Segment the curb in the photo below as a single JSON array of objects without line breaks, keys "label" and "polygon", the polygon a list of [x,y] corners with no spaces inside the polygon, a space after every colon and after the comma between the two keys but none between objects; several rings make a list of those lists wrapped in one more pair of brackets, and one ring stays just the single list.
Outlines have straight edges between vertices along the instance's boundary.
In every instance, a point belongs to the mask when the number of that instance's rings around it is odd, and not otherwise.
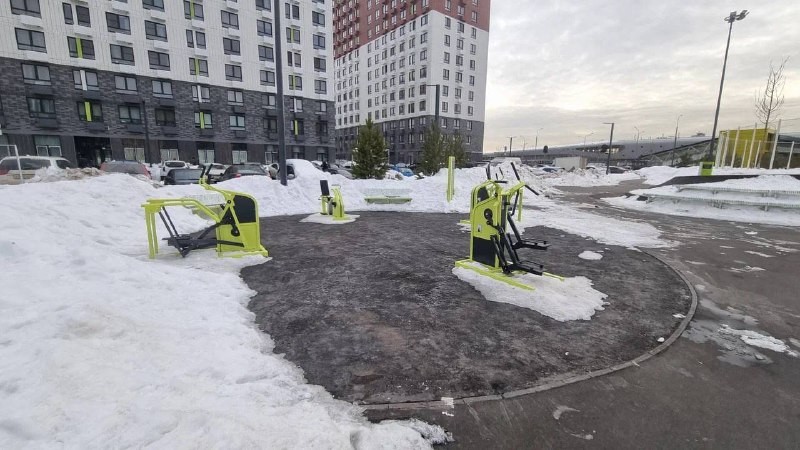
[{"label": "curb", "polygon": [[675,342],[685,330],[694,316],[698,305],[698,296],[696,290],[680,270],[676,269],[659,256],[648,251],[639,249],[644,253],[656,259],[675,273],[689,289],[692,299],[690,308],[685,317],[674,332],[662,343],[656,347],[633,359],[613,366],[579,375],[565,374],[558,376],[546,383],[538,386],[506,392],[502,394],[455,398],[451,404],[446,404],[441,401],[434,401],[356,405],[366,411],[387,410],[428,410],[451,409],[456,405],[467,405],[481,402],[508,399],[550,390],[571,384],[595,378],[636,366],[657,355],[665,350]]}]

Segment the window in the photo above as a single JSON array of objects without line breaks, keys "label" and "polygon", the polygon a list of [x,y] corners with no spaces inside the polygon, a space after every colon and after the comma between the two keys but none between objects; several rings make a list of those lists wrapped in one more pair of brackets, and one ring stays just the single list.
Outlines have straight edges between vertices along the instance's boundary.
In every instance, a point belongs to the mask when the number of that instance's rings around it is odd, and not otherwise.
[{"label": "window", "polygon": [[56,118],[55,103],[53,98],[48,98],[28,97],[27,100],[30,117],[47,118]]},{"label": "window", "polygon": [[65,24],[71,25],[74,24],[72,5],[69,3],[62,3],[62,7],[63,11]]},{"label": "window", "polygon": [[114,32],[127,34],[131,34],[130,24],[130,20],[128,16],[115,14],[114,13],[106,12],[107,27],[109,32]]},{"label": "window", "polygon": [[317,26],[324,26],[325,24],[325,19],[324,14],[315,11],[313,12],[312,13],[312,23]]},{"label": "window", "polygon": [[238,90],[228,90],[227,93],[228,104],[235,105],[243,105],[244,102],[243,97],[243,92]]},{"label": "window", "polygon": [[272,47],[268,46],[259,45],[258,49],[259,51],[259,59],[262,61],[274,61],[274,51]]},{"label": "window", "polygon": [[318,104],[318,112],[322,112],[323,113],[327,112],[327,103],[324,101],[319,101]]},{"label": "window", "polygon": [[153,51],[148,51],[149,64],[151,69],[162,70],[170,70],[170,63],[169,54]]},{"label": "window", "polygon": [[200,102],[210,102],[210,89],[206,86],[192,85],[192,93],[193,101]]},{"label": "window", "polygon": [[289,89],[292,90],[302,90],[302,77],[298,75],[289,75]]},{"label": "window", "polygon": [[296,28],[291,27],[287,27],[286,30],[286,42],[289,43],[295,43],[299,44],[301,42],[300,39],[300,30]]},{"label": "window", "polygon": [[166,26],[161,23],[149,21],[145,21],[145,28],[146,38],[152,40],[156,40],[167,41],[167,33]]},{"label": "window", "polygon": [[239,164],[247,162],[248,159],[247,144],[233,143],[232,146],[232,160],[233,164]]},{"label": "window", "polygon": [[133,65],[135,64],[133,48],[131,47],[116,45],[111,43],[110,47],[112,63],[129,65]]},{"label": "window", "polygon": [[443,59],[444,63],[449,64],[450,62],[450,53],[448,52],[444,52],[444,57]]},{"label": "window", "polygon": [[225,69],[226,79],[234,81],[242,81],[242,67],[238,65],[232,65],[226,64]]},{"label": "window", "polygon": [[83,70],[73,70],[73,79],[75,88],[81,90],[92,90],[96,91],[99,90],[98,77],[97,73],[89,71]]},{"label": "window", "polygon": [[262,85],[275,86],[276,81],[275,78],[275,72],[270,70],[260,70],[260,81]]},{"label": "window", "polygon": [[191,48],[197,48],[206,49],[206,39],[204,33],[199,31],[186,30],[187,46]]},{"label": "window", "polygon": [[276,108],[277,102],[276,103],[277,98],[276,94],[266,93],[267,94],[262,94],[262,102],[264,107],[271,109]]},{"label": "window", "polygon": [[22,68],[24,83],[29,84],[50,85],[51,83],[49,67],[44,65],[22,64]]},{"label": "window", "polygon": [[322,94],[328,93],[327,92],[327,88],[326,81],[324,80],[316,80],[314,81],[315,87],[315,93]]},{"label": "window", "polygon": [[260,10],[265,10],[270,11],[271,9],[271,0],[255,0],[255,4],[257,9]]},{"label": "window", "polygon": [[120,123],[140,124],[142,123],[140,106],[136,105],[119,105],[118,107],[119,119]]},{"label": "window", "polygon": [[465,26],[463,22],[458,22],[458,32],[463,33],[465,28]]},{"label": "window", "polygon": [[195,128],[205,129],[209,129],[213,128],[213,116],[212,112],[208,111],[200,111],[194,113],[194,118]]},{"label": "window", "polygon": [[477,37],[477,30],[474,26],[471,30],[471,36],[473,39]]},{"label": "window", "polygon": [[39,0],[11,0],[11,8],[12,14],[23,15],[28,15],[37,17],[41,17],[40,7]]},{"label": "window", "polygon": [[79,38],[68,37],[68,44],[70,56],[75,58],[90,59],[95,59],[95,55],[93,41]]},{"label": "window", "polygon": [[156,9],[162,11],[164,11],[164,0],[143,0],[143,5],[145,9]]},{"label": "window", "polygon": [[192,0],[184,0],[184,14],[186,19],[198,20],[202,21],[204,18],[203,5],[200,3],[196,3]]},{"label": "window", "polygon": [[448,35],[444,35],[444,45],[449,47],[450,45],[450,36]]},{"label": "window", "polygon": [[313,42],[313,47],[316,49],[325,49],[326,47],[325,36],[323,35],[314,34],[313,36],[312,34]]},{"label": "window", "polygon": [[316,122],[316,134],[319,136],[328,136],[329,132],[328,122],[326,121],[320,121]]},{"label": "window", "polygon": [[325,72],[326,70],[326,61],[324,58],[320,58],[314,57],[314,67],[315,71],[321,72]]},{"label": "window", "polygon": [[[162,161],[173,160],[179,160],[179,153],[177,148],[177,142],[173,140],[171,145],[175,147],[171,148],[160,148],[160,155]],[[170,141],[162,141],[161,144],[163,146],[170,146]]]},{"label": "window", "polygon": [[277,133],[278,129],[277,123],[277,119],[275,118],[265,118],[264,121],[264,127],[267,131],[269,133]]},{"label": "window", "polygon": [[272,23],[268,21],[257,20],[257,31],[258,35],[265,36],[272,36],[273,32]]},{"label": "window", "polygon": [[300,19],[300,15],[299,6],[297,5],[290,5],[289,3],[285,3],[285,17],[288,19],[293,19],[298,20]]},{"label": "window", "polygon": [[223,38],[223,43],[224,53],[230,55],[241,55],[240,46],[240,41],[235,39]]},{"label": "window", "polygon": [[212,147],[209,149],[198,149],[198,162],[201,164],[213,163],[215,160],[215,152],[213,148],[213,143],[198,143],[199,148],[201,144],[206,146],[210,145]]},{"label": "window", "polygon": [[208,77],[208,61],[203,59],[189,57],[190,75],[201,76]]},{"label": "window", "polygon": [[138,92],[137,85],[137,81],[135,77],[130,77],[115,75],[115,88],[117,92],[132,93]]},{"label": "window", "polygon": [[293,132],[295,136],[305,135],[304,124],[304,120],[302,119],[294,119],[293,122]]},{"label": "window", "polygon": [[173,127],[176,126],[175,110],[171,108],[156,108],[155,111],[155,116],[156,124],[160,126],[169,126]]},{"label": "window", "polygon": [[[34,135],[34,142],[38,156],[51,156],[55,157],[62,156],[61,142],[59,136]],[[67,165],[62,166],[63,161],[57,161],[58,168],[67,168]]]},{"label": "window", "polygon": [[227,11],[221,11],[221,20],[223,28],[229,28],[238,29],[239,27],[238,15]]},{"label": "window", "polygon": [[44,33],[25,29],[16,28],[15,31],[16,32],[17,46],[19,50],[28,50],[40,52],[46,52],[45,38]]},{"label": "window", "polygon": [[477,22],[477,11],[472,11],[471,14],[471,21],[473,22]]},{"label": "window", "polygon": [[81,102],[77,102],[77,108],[80,120],[87,122],[103,122],[103,115],[102,106],[99,102],[87,101],[83,101]]},{"label": "window", "polygon": [[299,52],[295,52],[287,51],[287,65],[291,66],[293,65],[296,67],[301,67],[302,63],[302,60],[301,55]]},{"label": "window", "polygon": [[292,112],[302,112],[303,110],[303,103],[302,98],[291,98],[291,103],[290,107]]},{"label": "window", "polygon": [[229,116],[230,129],[239,129],[241,130],[245,129],[245,116],[241,114],[233,114]]},{"label": "window", "polygon": [[156,97],[169,98],[173,98],[171,82],[164,80],[152,80],[152,85],[153,95]]}]

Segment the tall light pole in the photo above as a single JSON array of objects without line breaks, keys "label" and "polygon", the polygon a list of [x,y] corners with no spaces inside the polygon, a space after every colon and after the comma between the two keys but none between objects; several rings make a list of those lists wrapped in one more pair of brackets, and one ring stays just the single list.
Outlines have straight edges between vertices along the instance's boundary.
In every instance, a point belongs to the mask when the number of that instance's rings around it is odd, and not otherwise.
[{"label": "tall light pole", "polygon": [[510,136],[509,139],[508,153],[509,157],[511,155],[513,139],[516,136]]},{"label": "tall light pole", "polygon": [[639,139],[640,135],[640,129],[639,131],[638,127],[634,126],[637,132],[636,139],[636,145],[638,146]]},{"label": "tall light pole", "polygon": [[586,144],[586,138],[591,135],[593,135],[594,132],[590,132],[589,134],[584,135],[583,144],[584,148]]},{"label": "tall light pole", "polygon": [[534,152],[537,148],[538,144],[538,138],[539,130],[540,132],[543,128],[544,127],[537,129],[536,135],[534,149],[533,148]]},{"label": "tall light pole", "polygon": [[719,91],[711,137],[711,141],[707,158],[708,159],[712,158],[714,154],[715,148],[716,133],[722,93],[726,68],[728,54],[733,24],[736,21],[743,20],[748,14],[748,10],[744,10],[738,14],[735,10],[723,19],[730,24],[725,53],[721,78]]},{"label": "tall light pole", "polygon": [[678,129],[679,121],[682,116],[682,114],[681,113],[676,120],[676,125],[674,139],[673,146],[671,154],[671,162],[670,166],[674,166],[675,148],[676,148],[678,133]]},{"label": "tall light pole", "polygon": [[607,176],[610,172],[611,151],[612,151],[613,136],[614,128],[615,123],[611,122],[612,123],[603,123],[605,124],[609,124],[612,126],[611,127],[608,150],[606,175],[607,173]]}]

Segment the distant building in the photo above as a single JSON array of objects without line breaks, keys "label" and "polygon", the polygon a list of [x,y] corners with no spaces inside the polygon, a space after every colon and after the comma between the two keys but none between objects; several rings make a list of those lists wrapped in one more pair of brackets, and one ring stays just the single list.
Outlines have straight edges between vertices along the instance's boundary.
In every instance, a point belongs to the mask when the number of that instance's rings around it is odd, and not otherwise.
[{"label": "distant building", "polygon": [[482,154],[490,13],[490,0],[336,0],[334,7],[334,31],[336,99],[336,139],[337,157],[349,159],[357,138],[357,129],[370,118],[381,127],[389,149],[390,161],[411,163],[420,160],[424,132],[436,118],[436,84],[440,88],[439,109],[441,129],[447,133],[460,132],[471,159],[480,161]]}]

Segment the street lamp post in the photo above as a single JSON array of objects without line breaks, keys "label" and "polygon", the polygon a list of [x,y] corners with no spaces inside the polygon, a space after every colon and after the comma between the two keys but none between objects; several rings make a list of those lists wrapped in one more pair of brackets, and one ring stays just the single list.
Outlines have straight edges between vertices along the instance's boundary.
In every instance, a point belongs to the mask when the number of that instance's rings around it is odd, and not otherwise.
[{"label": "street lamp post", "polygon": [[676,148],[678,133],[678,129],[679,121],[682,116],[682,114],[681,113],[676,120],[676,125],[674,139],[673,146],[671,154],[671,162],[670,166],[674,166],[675,148]]},{"label": "street lamp post", "polygon": [[728,54],[733,24],[736,21],[743,20],[748,14],[748,10],[744,10],[738,14],[736,11],[731,12],[724,20],[730,24],[725,53],[721,78],[719,91],[715,114],[711,137],[711,141],[707,158],[708,159],[712,158],[714,154],[715,148],[716,131],[717,129],[719,112],[726,68]]},{"label": "street lamp post", "polygon": [[640,134],[640,129],[639,131],[638,127],[634,126],[634,127],[637,131],[636,138],[636,146],[638,146]]},{"label": "street lamp post", "polygon": [[594,132],[590,132],[589,134],[584,135],[583,146],[584,148],[586,144],[586,138],[591,135],[593,135]]},{"label": "street lamp post", "polygon": [[611,122],[612,123],[603,123],[605,124],[609,124],[612,126],[611,127],[608,150],[607,163],[606,174],[608,175],[610,172],[610,165],[613,137],[614,127],[615,123]]},{"label": "street lamp post", "polygon": [[543,128],[544,127],[540,128],[539,128],[536,133],[535,144],[533,149],[535,152],[538,146],[538,138],[539,130],[540,132]]}]

